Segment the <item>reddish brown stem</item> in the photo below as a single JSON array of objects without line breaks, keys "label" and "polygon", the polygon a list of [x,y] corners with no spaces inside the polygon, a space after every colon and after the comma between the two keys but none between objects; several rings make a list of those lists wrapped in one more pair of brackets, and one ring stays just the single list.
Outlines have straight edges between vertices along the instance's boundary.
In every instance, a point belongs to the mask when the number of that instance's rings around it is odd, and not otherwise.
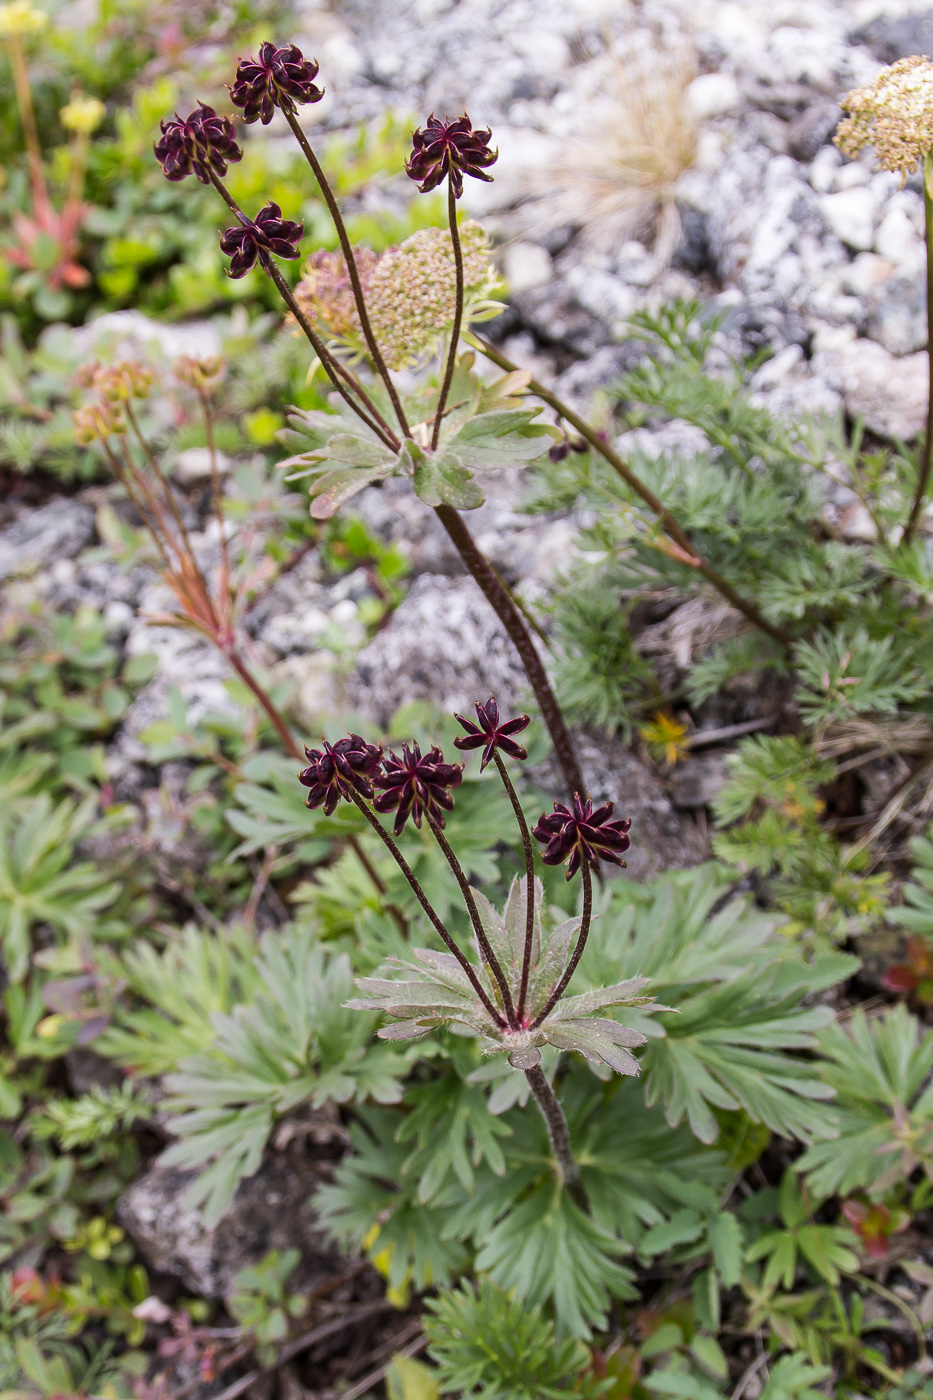
[{"label": "reddish brown stem", "polygon": [[518,1027],[522,1027],[524,1014],[534,937],[534,851],[529,830],[519,799],[500,754],[494,750],[493,757],[510,801],[522,836],[526,868],[526,923],[519,997],[516,1014]]},{"label": "reddish brown stem", "polygon": [[569,792],[583,794],[586,790],[569,731],[538,652],[520,612],[489,561],[479,549],[460,514],[449,506],[443,505],[435,508],[436,513],[469,571],[502,623],[518,654],[548,730]]}]

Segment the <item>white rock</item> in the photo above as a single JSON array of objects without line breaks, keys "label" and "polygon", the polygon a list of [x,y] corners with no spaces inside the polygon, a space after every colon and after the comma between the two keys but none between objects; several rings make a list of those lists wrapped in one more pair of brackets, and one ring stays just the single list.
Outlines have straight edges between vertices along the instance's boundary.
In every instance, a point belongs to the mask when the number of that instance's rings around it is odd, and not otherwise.
[{"label": "white rock", "polygon": [[825,146],[817,154],[809,166],[808,177],[811,187],[817,192],[823,194],[828,193],[834,189],[836,176],[842,163],[843,158],[840,152],[834,146]]},{"label": "white rock", "polygon": [[[210,450],[205,447],[193,447],[179,452],[175,458],[174,478],[184,485],[188,485],[211,479],[212,472]],[[222,453],[217,452],[217,467],[221,477],[231,471],[232,461]]]},{"label": "white rock", "polygon": [[103,615],[107,637],[112,640],[124,637],[128,632],[134,617],[134,611],[126,602],[119,600],[111,600],[105,607]]},{"label": "white rock", "polygon": [[217,356],[221,350],[220,332],[216,324],[207,320],[167,324],[153,320],[141,312],[133,310],[120,310],[104,314],[74,331],[75,343],[81,356],[144,357],[154,352],[160,361],[171,360],[182,354],[203,357]]},{"label": "white rock", "polygon": [[876,252],[906,272],[921,274],[925,258],[923,206],[921,197],[912,191],[904,190],[894,194],[885,204],[875,236],[873,245]]},{"label": "white rock", "polygon": [[776,387],[802,362],[804,357],[802,347],[797,344],[791,344],[786,346],[774,357],[760,366],[750,380],[749,387],[752,391],[766,391]]},{"label": "white rock", "polygon": [[859,161],[841,164],[835,171],[833,183],[833,189],[840,192],[869,184],[871,179],[871,171]]},{"label": "white rock", "polygon": [[738,84],[731,74],[724,72],[703,74],[694,79],[686,93],[686,100],[688,108],[695,120],[702,122],[735,110],[741,103],[741,94]]},{"label": "white rock", "polygon": [[845,290],[857,296],[864,297],[888,279],[894,271],[894,264],[889,260],[870,251],[862,251],[843,272],[841,283]]},{"label": "white rock", "polygon": [[505,251],[503,261],[505,274],[511,293],[515,295],[550,282],[554,276],[553,262],[549,253],[541,245],[526,241],[520,241],[510,245]]},{"label": "white rock", "polygon": [[844,244],[858,250],[867,250],[872,247],[879,210],[878,199],[868,185],[824,195],[820,198],[820,207],[831,229]]},{"label": "white rock", "polygon": [[910,440],[918,436],[924,426],[928,393],[928,365],[926,353],[921,352],[897,358],[875,342],[865,339],[859,339],[833,350],[821,351],[814,356],[813,370],[843,395],[850,416],[863,418],[868,428],[886,438]]}]

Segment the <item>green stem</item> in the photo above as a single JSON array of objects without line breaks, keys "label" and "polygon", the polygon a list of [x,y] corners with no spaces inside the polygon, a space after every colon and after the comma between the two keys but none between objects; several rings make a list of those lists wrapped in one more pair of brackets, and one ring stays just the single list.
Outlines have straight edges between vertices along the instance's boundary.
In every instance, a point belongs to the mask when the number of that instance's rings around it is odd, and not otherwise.
[{"label": "green stem", "polygon": [[581,860],[581,873],[583,884],[583,907],[580,931],[576,944],[566,969],[542,1009],[531,1023],[530,1029],[536,1029],[546,1018],[559,1000],[571,979],[585,948],[592,919],[592,884],[589,864],[585,856]]},{"label": "green stem", "polygon": [[923,192],[925,221],[926,271],[927,350],[928,356],[928,398],[925,437],[916,492],[903,537],[904,542],[909,542],[918,527],[929,482],[933,460],[933,187],[933,154],[927,153],[923,158]]},{"label": "green stem", "polygon": [[510,779],[504,763],[498,752],[494,749],[493,756],[498,771],[512,806],[522,837],[526,868],[526,926],[518,1004],[516,1014],[518,1026],[522,1028],[534,938],[534,850],[529,829],[516,791]]},{"label": "green stem", "polygon": [[373,332],[352,247],[340,209],[330,184],[293,110],[283,106],[282,111],[305,157],[312,169],[328,208],[338,236],[350,279],[365,340],[377,372],[385,385],[404,436],[410,437],[411,433],[401,401]]},{"label": "green stem", "polygon": [[50,208],[38,132],[32,100],[28,71],[22,45],[17,35],[11,35],[6,40],[8,48],[16,95],[21,118],[30,174],[34,212],[39,216]]},{"label": "green stem", "polygon": [[432,452],[437,449],[445,407],[453,378],[462,322],[464,299],[464,268],[462,251],[457,224],[457,202],[452,179],[448,174],[448,210],[449,228],[455,263],[456,287],[455,313],[443,381],[435,413],[431,445]]},{"label": "green stem", "polygon": [[479,999],[497,1027],[501,1029],[508,1029],[506,1021],[495,1007],[479,981],[474,968],[449,933],[428,899],[416,877],[395,842],[360,796],[350,789],[349,795],[391,854],[425,913],[448,949],[456,959],[466,975]]},{"label": "green stem", "polygon": [[[659,520],[665,532],[687,556],[681,561],[693,567],[734,607],[756,626],[781,645],[786,652],[791,648],[791,638],[769,622],[755,605],[746,600],[706,561],[700,557],[690,539],[664,504],[583,418],[538,381],[533,379],[528,386],[528,392],[543,400],[576,430],[609,464],[634,492],[642,498]],[[519,368],[485,339],[474,332],[468,332],[466,338],[494,363],[510,373]]]}]

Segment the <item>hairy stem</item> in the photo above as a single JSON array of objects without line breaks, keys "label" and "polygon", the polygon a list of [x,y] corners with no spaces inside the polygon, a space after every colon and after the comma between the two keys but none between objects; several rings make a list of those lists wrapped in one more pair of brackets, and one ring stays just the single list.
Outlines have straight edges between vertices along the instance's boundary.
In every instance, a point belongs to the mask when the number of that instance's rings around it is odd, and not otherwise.
[{"label": "hairy stem", "polygon": [[446,946],[456,959],[468,978],[479,999],[497,1027],[501,1029],[508,1028],[505,1019],[495,1007],[479,981],[475,970],[449,933],[428,899],[416,877],[395,842],[360,796],[350,789],[349,795],[389,851],[426,914]]},{"label": "hairy stem", "polygon": [[338,236],[350,279],[365,340],[377,372],[385,385],[404,436],[409,438],[410,430],[401,401],[373,332],[352,247],[340,209],[328,180],[293,110],[283,106],[282,111],[305,157],[312,169],[328,208]]},{"label": "hairy stem", "polygon": [[529,829],[516,791],[510,779],[505,764],[498,752],[494,750],[493,757],[498,771],[512,806],[522,837],[526,868],[526,922],[519,996],[516,1014],[518,1027],[522,1027],[534,939],[534,850]]},{"label": "hairy stem", "polygon": [[540,1066],[523,1071],[544,1118],[555,1157],[560,1178],[578,1205],[585,1210],[588,1204],[577,1164],[573,1155],[568,1125],[563,1110],[549,1081]]},{"label": "hairy stem", "polygon": [[436,451],[442,424],[443,416],[453,377],[462,321],[464,298],[464,270],[462,250],[457,223],[457,202],[452,179],[449,173],[448,178],[448,214],[450,235],[455,261],[456,295],[455,313],[443,381],[435,413],[431,445],[432,451]]},{"label": "hairy stem", "polygon": [[542,1009],[531,1024],[530,1029],[536,1029],[550,1013],[559,1000],[571,979],[585,948],[592,920],[592,880],[588,861],[584,855],[581,860],[581,873],[583,885],[583,906],[580,930],[575,947],[565,970]]},{"label": "hairy stem", "polygon": [[542,716],[547,727],[569,792],[584,795],[585,787],[568,728],[533,640],[518,609],[494,568],[475,543],[461,515],[450,506],[435,506],[435,512],[450,537],[466,567],[495,611],[517,652],[536,697]]},{"label": "hairy stem", "polygon": [[493,974],[500,990],[508,1023],[513,1028],[517,1026],[514,1007],[509,986],[500,964],[488,940],[480,918],[472,891],[462,868],[440,825],[429,813],[427,819],[433,833],[456,879],[466,906],[481,954]]},{"label": "hairy stem", "polygon": [[929,384],[925,437],[916,491],[910,514],[904,531],[903,540],[908,543],[915,532],[919,523],[929,483],[933,458],[933,187],[933,156],[929,153],[923,157],[923,191],[925,220],[927,340]]},{"label": "hairy stem", "polygon": [[[641,497],[657,517],[666,533],[686,556],[680,561],[692,566],[736,609],[786,650],[791,647],[791,639],[785,632],[770,623],[754,604],[745,599],[706,561],[699,555],[690,539],[664,504],[596,431],[557,396],[535,379],[528,384],[528,391],[548,404],[598,452],[637,495]],[[481,336],[472,331],[468,338],[484,355],[509,373],[519,368]]]}]

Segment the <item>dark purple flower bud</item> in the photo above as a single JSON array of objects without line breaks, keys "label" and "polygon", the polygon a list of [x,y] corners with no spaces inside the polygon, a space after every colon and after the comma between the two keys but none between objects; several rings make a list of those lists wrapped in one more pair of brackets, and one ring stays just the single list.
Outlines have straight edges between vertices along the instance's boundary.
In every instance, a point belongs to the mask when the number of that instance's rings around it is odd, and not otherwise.
[{"label": "dark purple flower bud", "polygon": [[183,121],[176,112],[175,118],[160,123],[161,137],[154,145],[153,149],[167,179],[178,182],[193,173],[202,184],[210,183],[210,169],[220,176],[226,174],[227,164],[241,161],[242,152],[236,141],[236,128],[231,117],[220,117],[211,106],[202,103]]},{"label": "dark purple flower bud", "polygon": [[271,201],[261,209],[252,222],[227,229],[220,237],[221,251],[231,257],[229,273],[232,278],[240,278],[253,267],[261,253],[272,253],[281,258],[295,259],[300,256],[298,245],[303,234],[303,224],[281,218],[281,208]]},{"label": "dark purple flower bud", "polygon": [[475,705],[479,726],[458,713],[454,716],[467,732],[466,736],[454,738],[454,745],[460,750],[470,750],[483,747],[484,751],[481,764],[481,771],[492,761],[494,753],[499,750],[516,759],[523,760],[528,757],[524,747],[517,743],[511,736],[524,730],[530,722],[530,716],[523,714],[510,720],[500,722],[498,706],[493,696],[484,705],[477,701]]},{"label": "dark purple flower bud", "polygon": [[556,865],[569,858],[566,874],[568,881],[577,872],[583,858],[598,871],[600,858],[624,867],[622,855],[631,846],[628,834],[631,823],[630,819],[611,820],[615,805],[611,801],[593,811],[591,798],[584,801],[575,792],[572,809],[555,801],[553,814],[543,814],[531,834],[547,846],[542,857],[545,864]]},{"label": "dark purple flower bud", "polygon": [[498,151],[489,150],[490,129],[474,130],[467,114],[454,120],[435,118],[432,113],[424,127],[412,132],[413,148],[411,158],[406,164],[406,173],[419,183],[420,192],[427,192],[439,185],[448,175],[456,199],[463,194],[463,173],[491,183],[493,177],[484,171],[498,159]]},{"label": "dark purple flower bud", "polygon": [[304,749],[310,765],[298,775],[300,783],[311,789],[305,805],[312,809],[323,806],[325,815],[330,816],[341,799],[349,800],[350,790],[371,801],[374,794],[372,779],[378,771],[382,760],[382,749],[368,743],[359,735],[350,734],[333,745],[322,739],[323,750]]},{"label": "dark purple flower bud", "polygon": [[324,94],[314,83],[320,67],[316,61],[305,59],[299,48],[293,44],[278,48],[268,40],[261,45],[258,58],[242,60],[238,64],[235,81],[230,90],[232,103],[243,110],[243,121],[250,123],[261,120],[264,125],[270,123],[276,105],[284,111],[294,111],[295,103],[304,104],[320,101]]},{"label": "dark purple flower bud", "polygon": [[401,758],[390,752],[385,758],[382,775],[375,778],[376,785],[383,789],[373,803],[379,813],[397,811],[393,831],[397,835],[402,831],[410,814],[419,830],[425,814],[443,828],[446,822],[440,809],[451,810],[454,804],[449,790],[458,786],[462,780],[462,766],[444,763],[442,751],[434,745],[423,757],[417,742],[410,747],[406,744]]}]

